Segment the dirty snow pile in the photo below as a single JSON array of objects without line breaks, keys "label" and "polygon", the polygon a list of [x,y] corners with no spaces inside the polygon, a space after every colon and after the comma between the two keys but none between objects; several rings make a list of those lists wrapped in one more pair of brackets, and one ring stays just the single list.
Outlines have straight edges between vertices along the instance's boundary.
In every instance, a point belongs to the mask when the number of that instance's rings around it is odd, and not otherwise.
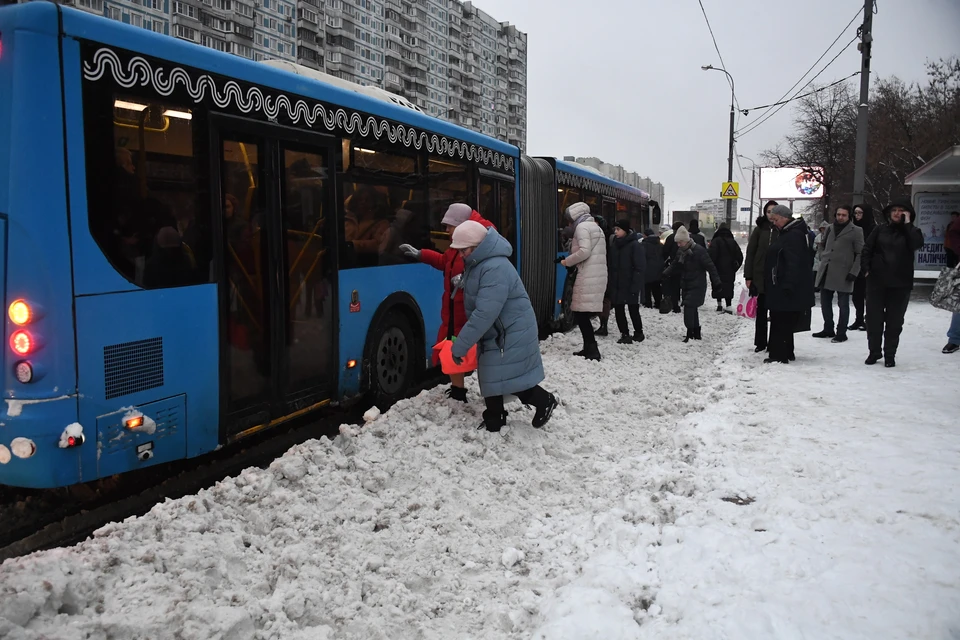
[{"label": "dirty snow pile", "polygon": [[960,420],[960,357],[939,354],[949,315],[914,302],[895,370],[864,366],[865,334],[855,332],[845,345],[798,335],[796,363],[764,366],[752,347],[752,323],[703,308],[704,340],[684,345],[681,317],[644,312],[647,340],[640,345],[616,346],[614,336],[600,340],[604,361],[593,363],[569,356],[578,346],[575,333],[543,342],[548,387],[564,400],[545,430],[531,428],[532,411],[513,401],[503,434],[475,431],[482,408],[474,385],[467,407],[447,400],[439,387],[399,404],[381,416],[372,411],[362,426],[343,426],[340,437],[296,446],[265,470],[251,469],[198,495],[160,504],[144,516],[105,527],[83,544],[6,561],[0,568],[0,638],[367,639],[531,638],[539,640],[682,638],[942,638],[960,635]]}]

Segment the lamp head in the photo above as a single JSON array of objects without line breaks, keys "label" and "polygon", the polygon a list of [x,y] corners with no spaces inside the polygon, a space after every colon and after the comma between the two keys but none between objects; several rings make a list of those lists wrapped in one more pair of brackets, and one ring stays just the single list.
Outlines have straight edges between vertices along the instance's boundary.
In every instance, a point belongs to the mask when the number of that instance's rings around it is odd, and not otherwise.
[{"label": "lamp head", "polygon": [[711,70],[714,68],[713,66],[708,64],[708,65],[701,66],[701,69],[705,71],[707,70]]}]

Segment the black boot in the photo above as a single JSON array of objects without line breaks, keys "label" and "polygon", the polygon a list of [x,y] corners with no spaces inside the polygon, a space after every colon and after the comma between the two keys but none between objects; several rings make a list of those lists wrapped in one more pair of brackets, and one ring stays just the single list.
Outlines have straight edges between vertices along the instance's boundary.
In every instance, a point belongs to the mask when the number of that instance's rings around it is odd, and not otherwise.
[{"label": "black boot", "polygon": [[817,338],[831,338],[836,337],[836,335],[833,328],[832,327],[828,328],[824,328],[822,331],[812,334],[812,337]]},{"label": "black boot", "polygon": [[622,334],[621,338],[616,342],[619,344],[623,344],[627,345],[633,343],[633,338],[629,335],[631,334]]},{"label": "black boot", "polygon": [[593,345],[585,347],[583,357],[589,360],[600,361],[601,359],[601,355],[599,351],[598,345],[594,344]]},{"label": "black boot", "polygon": [[643,329],[636,331],[633,336],[633,341],[636,342],[642,342],[645,340],[645,336],[642,330]]},{"label": "black boot", "polygon": [[702,340],[702,338],[701,327],[696,327],[693,331],[693,339],[698,340]]},{"label": "black boot", "polygon": [[880,354],[870,353],[865,361],[865,365],[871,365],[876,364],[880,360],[881,356]]},{"label": "black boot", "polygon": [[720,301],[718,301],[717,310],[716,308],[717,313],[723,313],[724,311],[723,307]]},{"label": "black boot", "polygon": [[490,432],[499,432],[506,423],[508,414],[506,411],[495,411],[485,410],[482,415],[483,417],[483,421],[477,428],[478,430],[483,429]]},{"label": "black boot", "polygon": [[466,403],[467,401],[467,393],[465,388],[460,387],[456,387],[451,385],[451,386],[445,393],[446,396],[454,400]]},{"label": "black boot", "polygon": [[693,337],[693,332],[691,329],[687,329],[686,335],[684,339],[683,340],[684,343],[688,343]]},{"label": "black boot", "polygon": [[548,400],[543,406],[537,407],[532,423],[533,427],[538,428],[542,428],[550,419],[555,408],[558,406],[559,402],[558,398],[553,394],[548,394]]},{"label": "black boot", "polygon": [[595,336],[600,337],[605,337],[609,335],[608,329],[607,327],[607,323],[601,322],[600,326],[595,332]]}]

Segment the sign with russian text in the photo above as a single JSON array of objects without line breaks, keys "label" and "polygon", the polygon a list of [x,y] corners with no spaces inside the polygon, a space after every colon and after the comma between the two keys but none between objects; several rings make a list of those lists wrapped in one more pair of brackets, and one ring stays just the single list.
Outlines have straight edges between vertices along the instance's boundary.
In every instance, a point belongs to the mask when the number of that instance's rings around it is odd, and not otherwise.
[{"label": "sign with russian text", "polygon": [[938,271],[947,265],[945,246],[944,246],[946,230],[951,220],[951,212],[960,210],[960,192],[955,193],[923,193],[917,194],[914,202],[917,213],[917,220],[913,223],[922,231],[924,238],[924,245],[916,254],[916,269]]}]

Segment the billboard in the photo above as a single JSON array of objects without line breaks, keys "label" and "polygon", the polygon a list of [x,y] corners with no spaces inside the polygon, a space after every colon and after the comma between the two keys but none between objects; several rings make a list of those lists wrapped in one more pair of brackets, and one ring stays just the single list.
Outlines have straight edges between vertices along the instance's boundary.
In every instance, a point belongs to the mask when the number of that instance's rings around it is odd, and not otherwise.
[{"label": "billboard", "polygon": [[[760,200],[788,200],[817,199],[823,196],[823,186],[813,173],[794,167],[784,167],[780,168],[760,168]],[[822,168],[815,168],[822,176]]]},{"label": "billboard", "polygon": [[913,223],[922,231],[924,238],[924,245],[915,254],[915,265],[918,270],[927,270],[938,271],[943,267],[947,266],[945,244],[946,227],[951,223],[951,211],[960,211],[960,193],[920,193],[915,196],[915,206],[918,218]]}]

